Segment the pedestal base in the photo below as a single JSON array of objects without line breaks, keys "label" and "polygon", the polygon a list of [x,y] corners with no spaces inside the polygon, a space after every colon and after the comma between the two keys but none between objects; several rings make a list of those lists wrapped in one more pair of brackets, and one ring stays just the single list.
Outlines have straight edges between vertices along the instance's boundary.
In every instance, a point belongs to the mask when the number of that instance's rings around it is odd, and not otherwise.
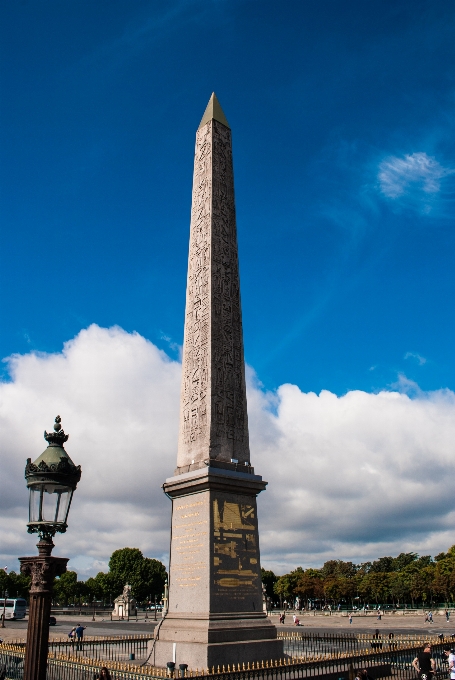
[{"label": "pedestal base", "polygon": [[[220,668],[239,664],[278,659],[283,658],[283,642],[278,640],[275,626],[262,614],[245,613],[232,615],[209,615],[190,618],[169,614],[161,626],[149,663],[154,666],[165,667],[167,662],[175,660],[176,664],[187,664],[190,669]],[[153,644],[153,640],[149,645],[150,650]]]}]

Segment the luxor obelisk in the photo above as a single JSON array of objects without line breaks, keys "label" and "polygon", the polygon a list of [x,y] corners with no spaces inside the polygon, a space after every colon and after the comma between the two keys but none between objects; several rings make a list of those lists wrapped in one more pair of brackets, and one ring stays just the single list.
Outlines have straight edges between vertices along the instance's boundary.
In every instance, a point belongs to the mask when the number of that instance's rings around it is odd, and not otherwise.
[{"label": "luxor obelisk", "polygon": [[283,655],[282,643],[277,640],[276,630],[263,612],[256,496],[267,487],[261,476],[255,475],[250,460],[234,193],[231,130],[216,97],[213,93],[198,129],[196,139],[189,252],[177,469],[162,487],[172,501],[172,527],[168,613],[160,628],[150,663],[161,667],[174,659],[177,664],[185,663],[192,669],[278,658]]}]

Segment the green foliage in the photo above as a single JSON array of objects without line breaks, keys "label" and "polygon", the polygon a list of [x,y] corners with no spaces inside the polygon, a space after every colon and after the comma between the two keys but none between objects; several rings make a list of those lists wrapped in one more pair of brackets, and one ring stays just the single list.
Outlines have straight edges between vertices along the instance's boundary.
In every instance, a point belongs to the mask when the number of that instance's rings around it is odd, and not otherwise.
[{"label": "green foliage", "polygon": [[109,561],[109,567],[112,586],[115,595],[119,595],[127,583],[131,584],[133,596],[139,601],[143,601],[150,596],[153,598],[156,594],[157,600],[161,599],[167,574],[164,566],[160,561],[153,559],[145,558],[140,550],[136,548],[123,548],[114,552]]},{"label": "green foliage", "polygon": [[262,568],[261,569],[261,579],[266,591],[266,595],[272,599],[274,595],[274,585],[278,579],[278,578],[273,571],[268,571]]},{"label": "green foliage", "polygon": [[358,565],[340,560],[329,560],[319,569],[298,569],[278,578],[274,575],[273,593],[282,600],[292,601],[296,595],[305,601],[319,600],[320,602],[335,604],[343,601],[349,608],[355,604],[360,607],[364,603],[380,605],[390,604],[394,606],[404,603],[431,605],[434,601],[455,602],[455,545],[445,553],[441,553],[434,558],[428,555],[419,557],[415,552],[402,553],[396,557],[389,556],[381,557],[374,561]]},{"label": "green foliage", "polygon": [[4,590],[7,590],[11,598],[19,597],[28,598],[28,593],[30,586],[30,577],[24,575],[20,573],[18,574],[13,571],[6,573],[2,568],[0,571],[0,596],[3,597]]},{"label": "green foliage", "polygon": [[[90,603],[94,600],[99,601],[109,602],[122,592],[125,585],[129,583],[132,588],[132,593],[138,602],[144,602],[151,594],[152,600],[156,594],[157,601],[161,600],[167,574],[164,566],[160,561],[144,557],[141,551],[135,548],[124,548],[114,552],[109,561],[109,573],[100,572],[94,577],[90,577],[84,582],[78,581],[76,572],[70,570],[54,581],[54,601],[61,605],[74,604],[82,602]],[[2,576],[0,571],[0,589],[2,581]]]}]

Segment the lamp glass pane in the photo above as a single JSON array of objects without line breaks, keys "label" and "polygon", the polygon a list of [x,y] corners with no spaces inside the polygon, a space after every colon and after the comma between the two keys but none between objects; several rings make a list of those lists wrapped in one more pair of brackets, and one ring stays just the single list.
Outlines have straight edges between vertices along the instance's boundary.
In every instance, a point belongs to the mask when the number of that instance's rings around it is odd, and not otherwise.
[{"label": "lamp glass pane", "polygon": [[58,494],[54,492],[55,487],[48,485],[46,485],[43,489],[42,517],[42,521],[47,522],[53,522],[55,517],[56,509],[59,496]]},{"label": "lamp glass pane", "polygon": [[73,492],[73,489],[67,488],[61,492],[59,508],[58,509],[56,521],[62,523],[66,522],[68,512]]},{"label": "lamp glass pane", "polygon": [[29,522],[35,522],[40,521],[40,513],[39,511],[40,507],[40,503],[41,487],[30,487],[29,510]]}]

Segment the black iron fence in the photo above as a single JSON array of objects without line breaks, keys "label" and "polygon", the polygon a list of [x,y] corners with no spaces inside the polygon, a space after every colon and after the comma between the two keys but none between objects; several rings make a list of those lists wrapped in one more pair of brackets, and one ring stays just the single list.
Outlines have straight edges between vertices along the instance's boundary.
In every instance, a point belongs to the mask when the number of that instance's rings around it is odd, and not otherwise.
[{"label": "black iron fence", "polygon": [[50,641],[49,646],[50,651],[70,657],[84,656],[94,659],[121,661],[139,659],[144,659],[147,655],[147,644],[154,637],[151,635],[137,635],[133,636],[117,636],[108,638],[104,637],[86,637],[81,640],[69,641],[68,639],[54,640]]},{"label": "black iron fence", "polygon": [[[412,634],[405,634],[395,635],[391,633],[346,634],[290,632],[284,632],[278,631],[278,638],[283,640],[285,654],[294,657],[299,657],[317,654],[331,655],[338,652],[354,654],[368,650],[386,651],[404,647],[418,647],[428,640],[427,636]],[[444,636],[436,638],[437,643],[444,643]],[[449,645],[453,643],[453,639],[451,635],[446,641]]]},{"label": "black iron fence", "polygon": [[[423,644],[406,645],[404,641],[397,641],[386,649],[368,648],[353,653],[349,651],[340,651],[312,653],[307,652],[299,658],[289,656],[281,660],[206,669],[189,669],[183,672],[184,676],[202,680],[209,678],[216,680],[302,680],[306,678],[319,678],[326,680],[354,680],[358,670],[364,668],[368,669],[368,674],[375,680],[391,677],[395,680],[417,680],[417,674],[412,666],[412,661],[423,648]],[[101,666],[105,665],[110,669],[113,680],[144,680],[148,677],[157,679],[169,677],[166,669],[159,669],[148,665],[142,666],[101,658],[90,658],[80,655],[71,655],[66,651],[49,651],[47,680],[94,680],[99,672]],[[0,646],[0,673],[5,668],[7,680],[23,680],[24,646],[4,644]],[[435,680],[441,680],[448,677],[448,662],[444,651],[449,646],[437,639],[431,639],[436,666]],[[175,677],[181,673],[177,670]]]},{"label": "black iron fence", "polygon": [[[94,659],[120,661],[143,659],[147,656],[147,645],[149,641],[154,638],[152,634],[145,635],[117,636],[109,637],[95,636],[88,636],[79,641],[77,639],[72,641],[67,638],[53,639],[49,641],[49,652],[68,657],[87,657]],[[20,649],[25,649],[25,640],[12,641],[12,645]]]}]

